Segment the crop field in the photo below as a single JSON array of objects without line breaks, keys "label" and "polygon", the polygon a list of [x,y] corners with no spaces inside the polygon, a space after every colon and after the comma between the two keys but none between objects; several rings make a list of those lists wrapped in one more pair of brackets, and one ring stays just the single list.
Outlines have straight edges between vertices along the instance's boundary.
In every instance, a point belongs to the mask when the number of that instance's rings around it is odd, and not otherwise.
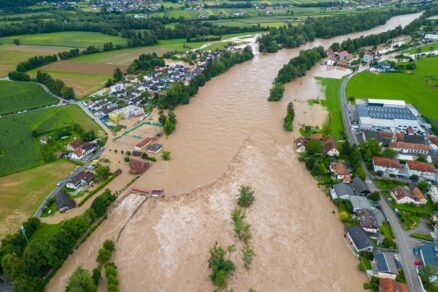
[{"label": "crop field", "polygon": [[26,60],[31,57],[44,55],[48,55],[55,54],[62,51],[66,51],[70,49],[65,47],[55,47],[23,45],[17,46],[8,44],[0,45],[0,77],[6,76],[10,72],[15,70],[18,63]]},{"label": "crop field", "polygon": [[330,121],[329,125],[332,132],[332,135],[336,138],[340,138],[340,131],[344,129],[341,110],[340,97],[339,93],[340,91],[340,86],[343,79],[323,78],[317,78],[324,90],[325,94],[325,99],[320,102],[326,108],[329,113]]},{"label": "crop field", "polygon": [[4,81],[0,81],[0,115],[17,112],[19,111],[32,109],[40,107],[58,103],[58,99],[49,94],[39,85],[35,83],[27,82],[22,82],[8,81],[2,80]]},{"label": "crop field", "polygon": [[51,163],[26,170],[18,173],[0,177],[0,238],[10,232],[16,232],[20,224],[32,215],[41,202],[51,190],[55,187],[57,182],[59,181],[75,168],[75,165],[65,160],[59,160]]},{"label": "crop field", "polygon": [[65,72],[85,74],[112,75],[115,69],[120,68],[123,72],[129,67],[126,65],[109,64],[99,63],[79,63],[75,61],[71,60],[61,60],[63,61],[58,61],[39,68],[39,70],[43,71],[58,72]]},{"label": "crop field", "polygon": [[38,140],[32,137],[33,130],[39,134],[46,133],[77,124],[79,124],[85,131],[93,130],[101,137],[103,133],[101,128],[75,105],[68,105],[68,106],[43,109],[20,114],[5,116],[0,118],[0,176],[20,171],[29,168],[44,164],[40,148],[40,144]]},{"label": "crop field", "polygon": [[353,77],[348,84],[347,89],[347,97],[364,98],[397,99],[403,100],[416,106],[420,113],[429,119],[430,122],[438,129],[438,92],[437,88],[438,76],[438,57],[433,58],[426,58],[420,59],[417,63],[417,69],[411,72],[401,73],[385,73],[377,74],[366,71],[359,74]]},{"label": "crop field", "polygon": [[20,44],[27,45],[54,46],[58,46],[80,48],[85,48],[89,46],[102,47],[104,43],[111,42],[115,45],[119,44],[124,46],[127,42],[127,40],[121,37],[107,35],[95,32],[57,32],[53,33],[32,34],[26,35],[12,36],[0,38],[0,42],[8,44],[12,44],[15,39],[19,39]]}]

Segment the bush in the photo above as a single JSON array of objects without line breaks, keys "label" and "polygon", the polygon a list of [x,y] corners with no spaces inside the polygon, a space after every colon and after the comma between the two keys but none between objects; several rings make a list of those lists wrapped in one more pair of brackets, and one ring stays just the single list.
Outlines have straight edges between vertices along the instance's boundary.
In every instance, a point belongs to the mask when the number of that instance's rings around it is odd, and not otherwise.
[{"label": "bush", "polygon": [[254,192],[250,186],[248,185],[241,185],[239,189],[239,196],[237,202],[238,205],[243,208],[247,208],[251,206],[254,203],[255,199]]},{"label": "bush", "polygon": [[172,154],[168,151],[163,151],[161,155],[162,159],[166,161],[170,160],[170,154]]}]

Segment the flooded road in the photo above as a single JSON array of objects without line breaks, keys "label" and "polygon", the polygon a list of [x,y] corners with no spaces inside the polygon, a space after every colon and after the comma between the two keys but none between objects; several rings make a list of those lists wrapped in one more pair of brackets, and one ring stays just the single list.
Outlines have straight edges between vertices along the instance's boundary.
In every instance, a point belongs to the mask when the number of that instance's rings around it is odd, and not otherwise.
[{"label": "flooded road", "polygon": [[[126,226],[116,245],[115,261],[119,268],[121,291],[212,291],[208,266],[209,249],[217,241],[222,245],[237,244],[237,250],[231,258],[237,265],[237,271],[230,280],[230,287],[237,291],[248,291],[249,287],[261,291],[295,291],[360,291],[367,277],[357,269],[358,263],[343,238],[343,227],[328,196],[317,187],[316,182],[299,162],[292,146],[292,135],[283,131],[282,123],[287,103],[294,100],[296,113],[294,135],[297,135],[298,124],[322,125],[327,113],[319,106],[309,106],[306,100],[317,98],[322,94],[314,76],[339,78],[347,72],[316,65],[306,76],[287,85],[285,96],[280,103],[267,103],[271,84],[279,69],[301,50],[321,45],[327,47],[334,42],[380,32],[410,23],[420,14],[393,17],[385,24],[369,31],[342,36],[327,40],[318,40],[296,49],[283,50],[275,54],[257,55],[252,60],[234,67],[224,74],[209,81],[189,103],[176,109],[178,123],[176,132],[163,142],[164,148],[172,152],[172,159],[167,162],[159,161],[133,185],[148,188],[164,186],[167,198],[157,201],[151,200],[142,205]],[[115,239],[127,220],[142,201],[130,194],[119,206],[114,209],[108,218],[67,261],[50,282],[45,291],[63,291],[66,281],[78,264],[90,269],[94,267],[97,250],[106,238]],[[250,184],[256,192],[256,201],[249,211],[246,219],[252,226],[252,245],[256,253],[250,271],[243,267],[239,245],[233,234],[230,216],[240,184]]]}]

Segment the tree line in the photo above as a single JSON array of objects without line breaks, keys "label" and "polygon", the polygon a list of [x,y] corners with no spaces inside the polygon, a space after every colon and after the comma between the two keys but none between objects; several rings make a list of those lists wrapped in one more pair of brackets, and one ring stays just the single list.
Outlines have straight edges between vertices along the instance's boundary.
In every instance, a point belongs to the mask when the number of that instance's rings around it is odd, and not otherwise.
[{"label": "tree line", "polygon": [[180,104],[188,104],[190,100],[190,97],[194,96],[198,91],[200,87],[204,86],[204,84],[212,78],[225,72],[236,64],[242,63],[253,58],[253,54],[251,49],[248,45],[242,52],[224,52],[215,62],[210,62],[206,68],[192,79],[187,86],[180,82],[176,83],[173,87],[167,90],[165,94],[158,96],[157,101],[157,106],[161,109],[173,109]]},{"label": "tree line", "polygon": [[127,72],[130,74],[138,74],[142,73],[144,74],[149,73],[156,67],[163,67],[165,66],[165,62],[163,58],[158,56],[155,52],[151,54],[143,54],[133,61],[128,68]]},{"label": "tree line", "polygon": [[62,222],[60,227],[48,241],[32,241],[31,235],[39,228],[39,220],[35,218],[29,219],[24,225],[29,243],[21,231],[14,234],[7,235],[2,241],[0,248],[0,258],[1,266],[0,273],[9,279],[13,281],[14,291],[30,292],[43,291],[48,280],[62,265],[67,258],[73,251],[79,240],[85,236],[91,230],[94,223],[105,215],[109,206],[116,198],[108,189],[102,194],[94,199],[89,209],[83,214]]},{"label": "tree line", "polygon": [[311,17],[307,18],[303,25],[295,26],[290,25],[277,28],[272,28],[269,33],[262,36],[258,39],[260,46],[260,51],[269,53],[278,51],[281,47],[288,48],[295,48],[307,42],[312,41],[316,38],[323,38],[325,39],[354,32],[366,30],[385,23],[390,18],[395,15],[411,13],[418,10],[415,8],[407,8],[403,9],[392,9],[388,11],[384,11],[376,12],[376,11],[350,15],[344,15],[329,17],[315,18]]},{"label": "tree line", "polygon": [[283,97],[284,89],[284,84],[296,79],[296,78],[304,76],[308,70],[314,66],[321,58],[326,57],[326,54],[323,47],[322,46],[307,50],[300,51],[299,56],[293,58],[285,65],[280,69],[274,81],[273,87],[271,88],[270,95],[267,101],[279,101]]}]

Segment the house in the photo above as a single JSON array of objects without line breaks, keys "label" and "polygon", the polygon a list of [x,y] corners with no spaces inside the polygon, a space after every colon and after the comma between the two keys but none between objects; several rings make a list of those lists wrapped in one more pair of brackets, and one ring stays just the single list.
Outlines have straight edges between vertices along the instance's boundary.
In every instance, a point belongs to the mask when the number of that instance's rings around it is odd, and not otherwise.
[{"label": "house", "polygon": [[409,176],[415,175],[424,180],[436,181],[437,173],[436,175],[436,170],[433,164],[431,163],[422,162],[414,161],[407,161],[406,165],[406,169]]},{"label": "house", "polygon": [[330,135],[323,139],[323,145],[324,153],[329,156],[339,156],[339,151],[337,148],[335,140],[331,135]]},{"label": "house", "polygon": [[330,190],[330,193],[333,200],[340,198],[341,199],[349,199],[350,196],[354,196],[354,192],[352,188],[349,184],[341,183],[337,183],[339,184],[335,184]]},{"label": "house", "polygon": [[135,150],[140,151],[144,148],[148,146],[150,143],[154,141],[154,138],[147,137],[143,139],[135,145]]},{"label": "house", "polygon": [[160,144],[152,144],[147,146],[147,152],[153,153],[155,154],[161,151],[162,147],[162,145]]},{"label": "house", "polygon": [[96,150],[96,144],[94,143],[84,143],[81,147],[82,150],[84,150],[85,154],[86,155],[90,154]]},{"label": "house", "polygon": [[389,143],[389,148],[392,148],[397,151],[404,154],[420,154],[427,155],[430,149],[428,145],[424,144],[409,143],[403,142],[393,142]]},{"label": "house", "polygon": [[373,167],[375,172],[382,172],[384,176],[395,175],[399,175],[402,169],[400,162],[398,160],[382,157],[373,157]]},{"label": "house", "polygon": [[354,191],[356,195],[368,196],[371,193],[365,182],[360,178],[358,177],[354,177],[351,184]]},{"label": "house", "polygon": [[86,153],[82,148],[80,148],[76,149],[72,154],[71,152],[70,158],[76,160],[81,160],[85,157]]},{"label": "house", "polygon": [[373,260],[372,264],[373,268],[373,275],[381,279],[390,279],[395,280],[395,279],[399,273],[398,270],[395,260],[392,254],[384,252],[375,252],[373,255]]},{"label": "house", "polygon": [[353,208],[353,212],[357,213],[356,212],[361,209],[369,209],[373,207],[373,206],[370,200],[366,198],[361,196],[357,196],[353,195],[354,196],[350,196],[348,200],[351,202]]},{"label": "house", "polygon": [[436,185],[432,185],[429,190],[429,193],[428,193],[433,203],[434,203],[438,202],[438,186]]},{"label": "house", "polygon": [[73,141],[66,146],[66,149],[73,152],[74,151],[82,146],[82,142],[76,139],[73,140]]},{"label": "house", "polygon": [[294,140],[295,148],[298,153],[303,153],[307,150],[306,149],[305,145],[306,141],[303,137],[300,137]]},{"label": "house", "polygon": [[379,229],[379,225],[376,217],[375,214],[367,209],[360,209],[356,211],[357,219],[359,220],[360,224],[364,231],[371,233],[377,234],[377,233]]},{"label": "house", "polygon": [[136,175],[145,173],[150,167],[152,165],[148,162],[131,159],[129,162],[129,169],[130,167],[129,173],[132,174]]},{"label": "house", "polygon": [[426,198],[424,196],[418,188],[418,187],[413,188],[413,192],[407,187],[396,186],[391,192],[391,195],[398,204],[404,204],[409,203],[418,204],[426,204],[427,202]]},{"label": "house", "polygon": [[86,185],[90,185],[93,182],[94,174],[88,171],[86,172],[82,171],[77,174],[66,184],[67,188],[76,190],[77,189],[81,187]]},{"label": "house", "polygon": [[372,243],[370,239],[366,233],[362,228],[358,226],[357,226],[352,227],[347,229],[347,233],[346,235],[352,245],[353,251],[356,256],[358,256],[361,251],[365,251],[372,252],[374,248]]},{"label": "house", "polygon": [[351,181],[351,177],[349,171],[347,167],[344,163],[340,162],[331,162],[329,168],[331,172],[335,178],[337,180],[345,182],[349,182]]},{"label": "house", "polygon": [[326,59],[326,65],[333,66],[335,65],[337,60],[335,59],[337,58],[331,57],[330,57]]},{"label": "house", "polygon": [[379,292],[409,292],[408,286],[406,284],[397,282],[395,280],[387,278],[382,278],[380,279],[379,280]]},{"label": "house", "polygon": [[337,59],[339,61],[341,61],[348,62],[350,58],[350,56],[349,52],[344,50],[344,51],[339,52],[335,52],[334,55]]},{"label": "house", "polygon": [[76,207],[76,202],[72,199],[69,197],[68,193],[63,190],[60,190],[56,195],[56,206],[60,213],[66,212],[68,210]]},{"label": "house", "polygon": [[378,141],[381,146],[388,147],[390,142],[392,142],[393,134],[390,132],[376,131],[365,129],[362,132],[363,139],[365,140],[374,139]]}]

